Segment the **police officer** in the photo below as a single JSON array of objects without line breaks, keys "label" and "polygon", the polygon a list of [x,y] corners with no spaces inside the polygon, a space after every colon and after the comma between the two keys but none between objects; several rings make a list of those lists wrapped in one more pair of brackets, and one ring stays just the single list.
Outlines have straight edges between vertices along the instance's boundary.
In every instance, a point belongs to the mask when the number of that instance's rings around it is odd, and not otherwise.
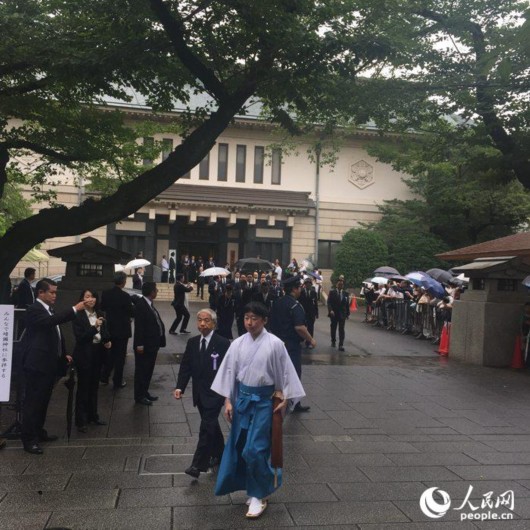
[{"label": "police officer", "polygon": [[[301,293],[301,280],[299,276],[295,275],[288,278],[283,282],[283,287],[286,295],[274,301],[271,313],[271,331],[283,341],[299,377],[301,377],[301,342],[305,341],[314,348],[316,346],[316,342],[307,329],[304,309],[297,300]],[[306,412],[311,408],[297,403],[294,410],[300,412]]]}]

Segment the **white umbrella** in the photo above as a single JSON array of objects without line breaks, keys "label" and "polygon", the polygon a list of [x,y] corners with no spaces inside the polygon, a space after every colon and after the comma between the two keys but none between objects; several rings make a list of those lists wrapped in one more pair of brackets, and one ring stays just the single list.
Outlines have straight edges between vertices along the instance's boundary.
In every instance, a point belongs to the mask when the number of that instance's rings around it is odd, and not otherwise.
[{"label": "white umbrella", "polygon": [[119,264],[115,264],[114,266],[114,270],[115,272],[119,272],[124,271],[125,267],[123,265]]},{"label": "white umbrella", "polygon": [[210,267],[212,268],[205,269],[200,275],[201,277],[212,276],[226,276],[230,274],[230,271],[226,270],[225,268],[219,267]]},{"label": "white umbrella", "polygon": [[386,285],[389,281],[389,279],[384,277],[379,277],[378,276],[371,278],[370,282],[380,285]]},{"label": "white umbrella", "polygon": [[141,258],[136,258],[138,259],[134,259],[126,264],[124,268],[125,269],[135,269],[145,267],[152,264],[151,263],[151,262],[145,259]]}]

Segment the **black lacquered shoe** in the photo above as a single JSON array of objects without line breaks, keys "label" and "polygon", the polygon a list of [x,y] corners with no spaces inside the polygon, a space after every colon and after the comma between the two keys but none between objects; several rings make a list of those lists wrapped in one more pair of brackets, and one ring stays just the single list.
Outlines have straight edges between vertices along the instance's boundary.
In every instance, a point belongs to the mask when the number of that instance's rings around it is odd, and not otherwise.
[{"label": "black lacquered shoe", "polygon": [[197,468],[193,466],[191,466],[185,470],[185,473],[194,478],[199,478],[200,474],[200,470]]}]

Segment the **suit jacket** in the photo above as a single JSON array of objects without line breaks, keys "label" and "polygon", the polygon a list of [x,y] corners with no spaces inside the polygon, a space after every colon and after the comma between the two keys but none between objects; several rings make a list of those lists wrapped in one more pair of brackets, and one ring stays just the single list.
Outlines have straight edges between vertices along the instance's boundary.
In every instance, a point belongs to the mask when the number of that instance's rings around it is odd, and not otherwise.
[{"label": "suit jacket", "polygon": [[303,286],[300,296],[298,300],[304,309],[307,319],[313,320],[319,316],[318,309],[318,297],[315,289],[312,286],[307,293],[305,286],[304,288]]},{"label": "suit jacket", "polygon": [[174,286],[174,299],[172,303],[173,306],[185,306],[185,294],[193,290],[192,286],[188,287],[182,283],[177,281]]},{"label": "suit jacket", "polygon": [[157,321],[155,313],[143,296],[137,303],[135,307],[135,320],[133,346],[135,349],[139,346],[143,346],[145,352],[155,352],[161,347],[165,347],[166,343],[165,332],[165,327],[161,319],[160,321],[162,326],[161,334]]},{"label": "suit jacket", "polygon": [[265,300],[262,292],[261,291],[252,295],[252,301],[254,301],[258,302],[262,304],[270,310],[272,306],[272,304],[275,298],[273,294],[269,291],[267,295],[267,299]]},{"label": "suit jacket", "polygon": [[76,314],[71,307],[52,316],[41,303],[37,301],[26,310],[26,332],[23,339],[22,354],[23,368],[28,371],[40,372],[50,377],[63,372],[65,367],[65,347],[63,335],[57,332],[58,325],[75,319]]},{"label": "suit jacket", "polygon": [[327,303],[328,311],[333,311],[336,319],[344,320],[350,315],[349,304],[349,297],[348,293],[344,290],[342,290],[342,296],[339,295],[339,291],[336,289],[332,289],[329,294]]},{"label": "suit jacket", "polygon": [[35,298],[33,289],[29,281],[24,278],[19,285],[17,289],[17,303],[16,307],[24,309],[30,306],[35,302]]},{"label": "suit jacket", "polygon": [[133,289],[141,290],[142,288],[143,280],[138,273],[135,273],[132,278]]},{"label": "suit jacket", "polygon": [[130,295],[117,286],[102,292],[101,305],[101,309],[105,312],[107,321],[106,322],[109,334],[113,338],[126,339],[132,336],[131,320],[134,316],[134,307]]},{"label": "suit jacket", "polygon": [[[208,345],[205,358],[201,360],[200,351],[200,343],[203,336],[199,335],[188,340],[186,348],[181,363],[176,387],[184,393],[190,379],[193,378],[193,403],[196,407],[199,401],[204,407],[209,408],[222,407],[225,399],[210,388],[227,351],[230,345],[230,341],[214,332]],[[211,355],[216,353],[220,356],[216,358],[216,370],[214,370],[214,363]]]},{"label": "suit jacket", "polygon": [[[76,340],[72,356],[74,359],[76,366],[83,368],[87,368],[91,365],[92,359],[92,345],[94,336],[98,333],[97,328],[91,325],[86,311],[79,311],[72,323],[74,335]],[[100,329],[101,341],[101,345],[110,341],[110,336],[107,327],[106,321],[104,321]],[[101,311],[96,312],[98,317],[103,316]]]}]

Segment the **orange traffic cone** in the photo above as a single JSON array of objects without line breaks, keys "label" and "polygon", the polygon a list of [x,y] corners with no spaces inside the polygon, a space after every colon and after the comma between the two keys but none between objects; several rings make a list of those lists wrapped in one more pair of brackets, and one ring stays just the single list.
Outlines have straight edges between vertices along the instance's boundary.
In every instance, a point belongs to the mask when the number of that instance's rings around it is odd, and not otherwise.
[{"label": "orange traffic cone", "polygon": [[521,337],[522,336],[518,335],[515,340],[514,350],[512,360],[510,367],[516,369],[520,369],[524,367],[524,364],[522,350]]},{"label": "orange traffic cone", "polygon": [[440,340],[440,344],[438,352],[441,356],[448,356],[449,352],[450,332],[450,325],[446,322],[442,329]]},{"label": "orange traffic cone", "polygon": [[350,312],[356,312],[358,309],[357,305],[356,298],[355,296],[352,296],[352,298],[350,306]]}]

